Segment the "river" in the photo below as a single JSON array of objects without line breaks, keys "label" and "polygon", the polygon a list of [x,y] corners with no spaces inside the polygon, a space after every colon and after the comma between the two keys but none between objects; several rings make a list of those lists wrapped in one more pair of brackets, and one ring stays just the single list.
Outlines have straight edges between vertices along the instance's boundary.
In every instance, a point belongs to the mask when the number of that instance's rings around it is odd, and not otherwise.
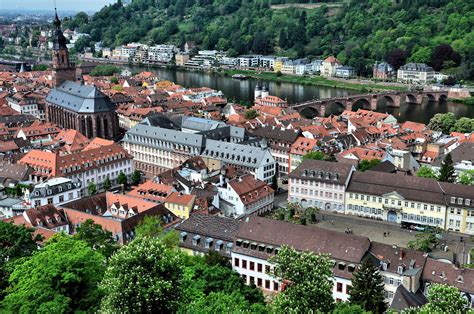
[{"label": "river", "polygon": [[[155,72],[160,78],[175,82],[177,84],[187,87],[199,87],[206,86],[223,92],[229,100],[244,101],[249,102],[253,101],[254,93],[254,89],[258,81],[257,79],[239,80],[226,76],[203,72],[172,69],[156,68],[147,68],[146,70]],[[412,121],[428,123],[431,117],[438,113],[452,112],[458,117],[464,116],[474,118],[474,106],[469,106],[462,104],[450,102],[444,102],[436,103],[425,100],[422,105],[410,104],[402,104],[400,108],[387,107],[385,102],[381,100],[378,105],[377,111],[393,114],[400,121]],[[290,104],[307,100],[351,95],[361,93],[356,91],[338,88],[280,82],[265,81],[260,83],[266,84],[270,94],[287,100]],[[337,106],[331,106],[326,110],[326,114],[339,113]],[[135,71],[144,70],[145,68],[132,67],[131,70]]]}]

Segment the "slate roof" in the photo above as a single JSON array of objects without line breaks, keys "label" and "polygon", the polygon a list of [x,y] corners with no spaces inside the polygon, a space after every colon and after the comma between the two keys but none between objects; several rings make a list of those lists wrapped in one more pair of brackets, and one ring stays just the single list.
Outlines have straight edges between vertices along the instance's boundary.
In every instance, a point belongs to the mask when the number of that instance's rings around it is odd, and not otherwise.
[{"label": "slate roof", "polygon": [[51,90],[46,98],[46,101],[53,104],[74,112],[81,113],[97,113],[114,111],[115,107],[108,97],[104,94],[94,85],[82,85],[78,83],[69,81],[66,81],[58,87]]},{"label": "slate roof", "polygon": [[216,159],[233,164],[237,164],[249,167],[257,167],[266,161],[265,158],[270,157],[269,151],[259,147],[251,146],[235,143],[225,142],[214,140],[207,140],[204,152],[201,154],[202,156]]},{"label": "slate roof", "polygon": [[272,126],[265,126],[251,131],[252,135],[260,137],[277,141],[285,142],[290,144],[294,143],[301,133],[300,129],[296,131],[294,130],[290,130],[286,129],[276,128]]},{"label": "slate roof", "polygon": [[353,167],[351,164],[335,162],[324,161],[318,160],[304,160],[294,171],[289,174],[289,178],[294,178],[308,180],[314,180],[324,182],[336,183],[342,185],[346,182],[350,174]]},{"label": "slate roof", "polygon": [[433,68],[423,63],[408,63],[404,65],[399,69],[406,71],[411,71],[428,72],[432,72],[433,70]]},{"label": "slate roof", "polygon": [[37,184],[33,189],[30,195],[30,198],[33,199],[41,197],[52,196],[61,193],[80,188],[81,184],[79,181],[73,182],[73,180],[61,177],[56,177],[58,178],[53,178],[43,183]]},{"label": "slate roof", "polygon": [[394,295],[390,308],[399,311],[409,308],[421,307],[428,302],[427,298],[421,292],[413,293],[407,290],[403,285],[399,285]]},{"label": "slate roof", "polygon": [[32,173],[32,169],[26,165],[18,164],[14,164],[7,162],[0,162],[0,179],[3,178],[7,179],[5,178],[13,179],[19,181],[25,181],[29,179],[29,175]]},{"label": "slate roof", "polygon": [[[366,237],[354,235],[350,235],[331,230],[294,224],[256,216],[250,216],[241,223],[236,235],[237,241],[239,239],[257,242],[278,247],[285,245],[292,247],[299,251],[311,251],[317,253],[325,253],[330,254],[332,258],[344,261],[356,263],[360,263],[370,246],[370,240]],[[251,254],[249,249],[247,254]]]},{"label": "slate roof", "polygon": [[[463,160],[470,161],[474,164],[474,143],[465,142],[450,152],[452,158],[454,163],[457,163],[463,161]],[[439,156],[432,164],[434,166],[438,166],[440,167],[445,156],[444,154]]]},{"label": "slate roof", "polygon": [[404,198],[409,200],[439,204],[445,204],[445,199],[440,188],[440,184],[435,180],[413,176],[409,176],[371,171],[365,172],[355,172],[345,192],[353,192],[381,196],[395,191]]},{"label": "slate roof", "polygon": [[462,291],[474,294],[474,269],[464,268],[459,268],[452,264],[439,260],[428,258],[426,263],[421,277],[422,281],[441,284],[445,284],[456,287]]},{"label": "slate roof", "polygon": [[[173,129],[162,128],[143,124],[139,124],[127,131],[123,140],[124,142],[133,143],[145,146],[154,147],[159,147],[160,149],[174,151],[174,147],[168,147],[166,142],[170,142],[183,145],[201,148],[204,146],[204,139],[203,135],[183,132]],[[153,140],[147,142],[143,142],[135,139],[135,136],[149,138]],[[164,145],[160,145],[160,141],[162,141]]]},{"label": "slate roof", "polygon": [[240,220],[225,217],[205,215],[201,214],[192,215],[185,221],[175,228],[176,230],[181,231],[192,233],[223,240],[233,241],[238,228],[241,222]]}]

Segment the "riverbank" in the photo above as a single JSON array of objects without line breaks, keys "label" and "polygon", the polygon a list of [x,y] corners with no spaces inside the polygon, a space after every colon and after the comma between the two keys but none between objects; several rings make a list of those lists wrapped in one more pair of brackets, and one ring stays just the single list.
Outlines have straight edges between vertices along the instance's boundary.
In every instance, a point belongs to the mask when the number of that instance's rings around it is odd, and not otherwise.
[{"label": "riverbank", "polygon": [[360,91],[362,93],[383,90],[393,90],[404,91],[408,89],[406,86],[386,85],[382,83],[367,82],[363,81],[357,83],[352,80],[334,79],[330,79],[319,76],[301,76],[279,75],[277,73],[267,72],[258,73],[252,70],[224,70],[216,73],[220,73],[227,76],[231,76],[237,74],[241,74],[258,79],[279,82],[283,82],[306,85],[314,85],[328,87],[348,89]]},{"label": "riverbank", "polygon": [[470,98],[454,99],[448,99],[451,101],[455,103],[459,103],[471,106],[474,106],[474,97],[468,97]]}]

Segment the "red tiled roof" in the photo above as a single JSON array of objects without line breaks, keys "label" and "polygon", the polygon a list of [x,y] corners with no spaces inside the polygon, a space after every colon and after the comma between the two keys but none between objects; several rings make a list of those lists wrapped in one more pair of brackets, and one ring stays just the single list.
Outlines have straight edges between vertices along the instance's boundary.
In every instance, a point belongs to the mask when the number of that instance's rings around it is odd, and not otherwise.
[{"label": "red tiled roof", "polygon": [[188,194],[184,194],[177,192],[173,192],[166,198],[166,202],[168,203],[179,204],[184,206],[188,206],[192,204],[194,201],[196,196],[194,195]]}]

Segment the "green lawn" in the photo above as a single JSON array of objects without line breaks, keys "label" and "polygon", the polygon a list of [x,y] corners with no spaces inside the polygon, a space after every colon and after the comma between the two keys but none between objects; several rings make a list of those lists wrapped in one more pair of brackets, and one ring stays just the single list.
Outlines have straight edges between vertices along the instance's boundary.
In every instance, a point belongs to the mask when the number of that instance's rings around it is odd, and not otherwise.
[{"label": "green lawn", "polygon": [[318,76],[296,76],[282,75],[278,76],[277,73],[267,72],[260,73],[250,70],[225,70],[222,72],[226,75],[231,76],[235,74],[244,74],[251,77],[266,80],[281,82],[286,82],[307,85],[313,85],[356,90],[363,92],[368,92],[378,90],[406,90],[407,88],[399,86],[391,86],[380,83],[362,83],[360,84],[335,80],[330,79]]}]

